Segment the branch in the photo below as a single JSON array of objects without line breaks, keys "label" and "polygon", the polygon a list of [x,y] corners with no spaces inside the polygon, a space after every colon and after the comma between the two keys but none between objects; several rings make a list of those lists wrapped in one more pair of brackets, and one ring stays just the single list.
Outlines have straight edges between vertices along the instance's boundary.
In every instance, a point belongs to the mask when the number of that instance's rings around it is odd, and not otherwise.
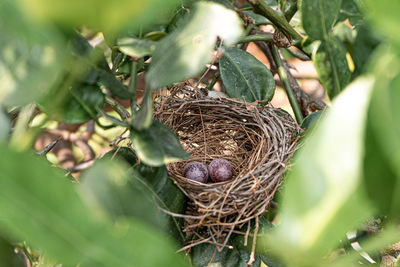
[{"label": "branch", "polygon": [[299,125],[301,124],[303,120],[303,116],[292,87],[289,81],[289,78],[286,70],[281,59],[278,49],[276,46],[271,44],[269,47],[272,53],[272,56],[277,67],[279,76],[284,86],[284,88],[286,92],[297,121]]}]

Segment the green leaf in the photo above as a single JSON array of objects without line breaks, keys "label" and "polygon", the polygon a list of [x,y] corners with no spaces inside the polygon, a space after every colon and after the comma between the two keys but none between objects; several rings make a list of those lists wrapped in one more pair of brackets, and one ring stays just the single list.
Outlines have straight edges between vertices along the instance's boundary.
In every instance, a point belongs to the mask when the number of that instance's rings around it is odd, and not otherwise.
[{"label": "green leaf", "polygon": [[316,68],[321,82],[324,87],[327,91],[329,97],[332,99],[340,93],[346,86],[349,83],[351,75],[346,57],[346,51],[338,39],[331,37],[326,42],[322,42],[316,51],[312,56],[312,59]]},{"label": "green leaf", "polygon": [[344,21],[347,19],[349,19],[350,24],[356,27],[360,26],[364,24],[364,17],[362,13],[360,11],[359,1],[349,0],[343,0],[342,3],[340,10],[340,15],[339,13],[338,20],[340,21]]},{"label": "green leaf", "polygon": [[142,131],[132,131],[131,135],[132,145],[139,158],[146,164],[150,166],[159,166],[180,160],[188,158],[189,154],[183,149],[177,137],[173,131],[159,121],[154,120],[152,124],[149,128]]},{"label": "green leaf", "polygon": [[221,78],[228,94],[231,97],[239,98],[244,97],[247,102],[253,102],[257,100],[271,100],[275,91],[275,82],[272,74],[264,64],[259,61],[252,55],[238,48],[231,47],[233,48],[227,48],[224,55],[219,62]]},{"label": "green leaf", "polygon": [[10,242],[6,240],[1,236],[0,237],[0,264],[1,266],[14,267],[26,267],[26,264],[21,256],[16,254],[15,249],[14,251],[15,247]]},{"label": "green leaf", "polygon": [[305,129],[309,129],[314,127],[321,118],[322,114],[323,116],[323,111],[318,111],[310,114],[304,119],[301,125],[301,128]]},{"label": "green leaf", "polygon": [[151,65],[146,77],[146,82],[151,89],[157,89],[170,84],[176,82],[198,75],[205,67],[206,63],[210,63],[212,52],[218,35],[223,40],[225,44],[232,44],[239,38],[242,33],[241,21],[235,12],[215,3],[201,1],[195,4],[195,9],[192,14],[184,23],[180,24],[180,28],[161,40],[153,54]]},{"label": "green leaf", "polygon": [[[106,218],[98,215],[96,211],[85,206],[78,192],[79,184],[70,183],[64,176],[62,172],[52,167],[46,162],[33,157],[25,153],[16,152],[4,146],[0,146],[0,153],[8,157],[0,157],[0,199],[0,231],[7,234],[10,238],[25,240],[34,247],[39,248],[51,258],[68,266],[74,265],[89,266],[187,266],[181,257],[175,253],[176,248],[159,230],[132,218],[113,223]],[[24,167],[20,168],[23,161]]]},{"label": "green leaf", "polygon": [[49,22],[54,22],[68,28],[79,27],[84,25],[92,29],[100,30],[108,32],[115,32],[120,29],[129,24],[131,28],[138,28],[139,26],[151,23],[166,11],[174,7],[180,1],[176,0],[150,0],[146,1],[136,0],[118,0],[114,1],[100,0],[89,0],[85,1],[75,0],[54,2],[50,0],[19,0],[20,5],[24,10],[28,14],[40,21]]},{"label": "green leaf", "polygon": [[347,231],[354,229],[366,220],[371,214],[371,207],[366,199],[361,182],[364,139],[363,135],[370,93],[373,80],[367,77],[355,81],[333,102],[331,107],[298,152],[293,165],[288,175],[286,185],[282,194],[280,217],[281,224],[265,238],[257,241],[269,244],[269,248],[275,249],[294,266],[304,266],[317,265],[330,250],[337,247],[339,241]]},{"label": "green leaf", "polygon": [[[68,123],[79,123],[87,121],[95,118],[99,115],[97,109],[98,108],[102,109],[104,106],[105,97],[100,88],[96,86],[90,85],[80,85],[69,90],[63,101],[60,106],[59,106],[54,109],[50,99],[40,104],[41,109],[47,113],[52,119],[59,120]],[[61,94],[57,90],[54,94]]]},{"label": "green leaf", "polygon": [[[371,70],[376,75],[376,79],[370,111],[372,133],[376,140],[378,148],[380,147],[384,157],[376,160],[375,164],[382,164],[381,168],[387,167],[386,173],[389,174],[394,171],[397,179],[392,189],[387,194],[389,195],[393,190],[391,202],[391,214],[399,218],[400,196],[400,168],[399,164],[400,156],[400,127],[398,123],[398,115],[400,112],[399,102],[400,104],[400,93],[398,89],[400,85],[400,54],[392,47],[382,46],[371,63]],[[388,188],[392,182],[393,176],[380,176],[379,179],[383,179],[381,190],[376,194],[386,194],[384,187]]]},{"label": "green leaf", "polygon": [[366,8],[366,12],[370,21],[371,21],[371,26],[375,28],[377,32],[383,34],[392,41],[396,43],[399,48],[400,42],[400,34],[397,29],[397,26],[400,22],[399,12],[400,12],[400,1],[383,0],[379,1],[369,0],[365,0]]},{"label": "green leaf", "polygon": [[149,128],[153,122],[153,105],[152,90],[148,88],[147,87],[144,97],[143,102],[141,107],[131,122],[132,127],[136,130],[140,131]]},{"label": "green leaf", "polygon": [[38,99],[46,93],[60,79],[66,57],[64,52],[65,48],[64,42],[58,32],[54,29],[50,27],[40,26],[30,21],[19,12],[15,7],[13,1],[0,1],[0,33],[1,31],[0,44],[1,49],[0,58],[0,103],[8,106],[23,105],[30,103]]},{"label": "green leaf", "polygon": [[[206,243],[204,243],[194,247],[192,250],[192,260],[194,267],[218,266],[231,267],[246,267],[250,257],[250,253],[248,251],[235,247],[232,249],[224,248],[221,252],[217,251],[215,245]],[[258,255],[255,262],[251,266],[255,267],[259,267],[261,264],[261,260]]]},{"label": "green leaf", "polygon": [[108,216],[116,220],[122,217],[135,218],[155,227],[160,231],[162,231],[174,238],[182,244],[185,240],[181,230],[182,220],[168,215],[160,210],[159,207],[171,212],[183,214],[186,206],[186,198],[182,192],[167,178],[167,171],[165,166],[156,168],[138,164],[130,169],[116,161],[102,160],[84,174],[81,180],[85,198],[94,210],[98,210],[103,216]]},{"label": "green leaf", "polygon": [[102,158],[109,159],[113,159],[114,153],[115,155],[115,157],[121,159],[119,160],[124,160],[131,166],[135,165],[137,163],[137,159],[136,155],[131,148],[127,147],[118,147],[116,148],[115,148],[106,153]]},{"label": "green leaf", "polygon": [[342,0],[303,0],[301,6],[303,27],[307,34],[311,37],[316,40],[322,40],[327,39],[330,33],[338,15],[341,5]]},{"label": "green leaf", "polygon": [[106,87],[112,94],[112,95],[122,99],[128,99],[132,97],[132,94],[125,85],[122,84],[120,80],[117,79],[107,66],[107,68],[95,68],[95,72],[97,73],[98,77],[98,82]]},{"label": "green leaf", "polygon": [[8,138],[11,126],[11,123],[9,118],[4,111],[3,111],[0,106],[0,143],[6,141]]},{"label": "green leaf", "polygon": [[151,55],[154,51],[156,47],[156,42],[150,40],[137,38],[125,37],[126,38],[121,38],[117,40],[117,45],[120,51],[132,57],[134,57],[139,58],[144,56]]}]

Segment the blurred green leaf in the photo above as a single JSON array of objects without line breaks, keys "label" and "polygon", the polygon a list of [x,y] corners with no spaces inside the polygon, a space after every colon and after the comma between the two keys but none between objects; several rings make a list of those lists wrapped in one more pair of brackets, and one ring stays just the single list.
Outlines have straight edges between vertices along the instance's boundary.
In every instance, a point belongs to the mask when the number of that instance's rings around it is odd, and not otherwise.
[{"label": "blurred green leaf", "polygon": [[367,8],[365,9],[368,16],[367,16],[370,21],[371,26],[375,28],[377,32],[384,34],[388,38],[393,41],[399,46],[400,44],[400,34],[397,26],[400,22],[400,16],[399,18],[400,8],[400,1],[382,0],[379,1],[369,0],[364,1]]},{"label": "blurred green leaf", "polygon": [[132,131],[131,135],[132,145],[139,158],[146,164],[150,166],[159,166],[180,160],[188,158],[189,154],[183,149],[175,133],[169,128],[155,119],[149,128],[141,131]]},{"label": "blurred green leaf", "polygon": [[156,47],[156,42],[150,40],[128,37],[124,37],[126,38],[121,38],[117,40],[117,45],[120,51],[132,57],[134,57],[138,58],[152,54]]},{"label": "blurred green leaf", "polygon": [[342,0],[302,0],[301,4],[302,20],[304,30],[305,30],[310,37],[316,40],[322,40],[327,39],[338,16],[341,5]]},{"label": "blurred green leaf", "polygon": [[297,154],[293,166],[288,175],[281,203],[280,219],[281,223],[274,231],[263,239],[260,238],[258,242],[269,244],[269,248],[277,250],[281,256],[294,266],[304,266],[317,265],[329,251],[337,246],[340,238],[345,236],[346,232],[358,226],[371,215],[371,207],[367,201],[361,186],[363,150],[363,135],[370,93],[373,80],[367,77],[355,81],[335,100],[323,119],[316,127]]},{"label": "blurred green leaf", "polygon": [[[51,98],[47,101],[40,104],[41,109],[47,113],[53,119],[62,121],[68,123],[79,123],[84,122],[90,120],[99,115],[96,108],[102,109],[104,106],[105,97],[101,90],[98,86],[90,85],[82,85],[84,84],[74,87],[69,90],[64,98],[62,102],[55,110],[52,105]],[[59,94],[58,90],[55,94]]]},{"label": "blurred green leaf", "polygon": [[6,141],[8,138],[11,126],[11,123],[9,118],[4,111],[3,111],[0,106],[0,143]]},{"label": "blurred green leaf", "polygon": [[136,27],[150,23],[155,19],[180,2],[177,0],[150,0],[146,1],[136,0],[118,0],[114,1],[100,0],[90,0],[82,1],[78,0],[62,1],[55,2],[50,0],[18,0],[20,5],[26,13],[40,21],[49,22],[53,22],[68,27],[79,27],[83,25],[93,29],[114,32],[119,30],[128,24],[132,27]]},{"label": "blurred green leaf", "polygon": [[[175,253],[176,249],[174,245],[164,237],[160,231],[135,219],[125,220],[120,220],[114,224],[105,218],[97,215],[95,210],[90,209],[85,206],[77,191],[79,185],[70,183],[59,170],[49,166],[46,162],[33,157],[25,153],[16,152],[4,146],[0,146],[0,153],[8,156],[0,158],[0,200],[0,231],[10,237],[22,240],[26,240],[35,247],[40,248],[52,258],[66,265],[99,266],[187,266],[182,258]],[[21,169],[21,162],[25,163]],[[115,179],[120,179],[114,175]]]},{"label": "blurred green leaf", "polygon": [[19,12],[14,5],[13,1],[8,1],[2,0],[0,3],[0,30],[1,34],[0,41],[1,52],[0,53],[0,102],[7,106],[24,105],[33,102],[39,98],[44,94],[59,80],[65,58],[64,50],[65,46],[60,34],[53,28],[35,24],[30,21]]},{"label": "blurred green leaf", "polygon": [[[374,178],[382,180],[381,190],[375,194],[391,194],[392,196],[390,207],[391,207],[391,214],[398,218],[400,209],[400,183],[398,182],[400,177],[400,126],[398,122],[398,114],[400,114],[400,89],[400,55],[397,50],[389,46],[382,46],[371,63],[371,70],[376,76],[376,80],[370,110],[370,118],[372,133],[376,140],[378,149],[380,147],[384,155],[382,159],[376,159],[375,164],[383,164],[380,168],[387,167],[386,174],[390,174],[392,169],[396,173],[397,181],[393,183],[393,176],[384,176]],[[390,191],[386,193],[385,188],[389,188],[392,183],[394,187],[389,189]]]},{"label": "blurred green leaf", "polygon": [[357,27],[364,24],[364,17],[362,13],[360,11],[359,1],[349,0],[342,0],[340,11],[338,18],[339,21],[344,21],[347,19],[349,20],[350,24],[356,27]]},{"label": "blurred green leaf", "polygon": [[321,82],[326,90],[331,100],[340,93],[346,86],[349,83],[351,75],[346,57],[346,51],[340,41],[334,37],[331,37],[325,41],[321,42],[321,43],[315,53],[313,53],[312,59],[319,76]]},{"label": "blurred green leaf", "polygon": [[229,96],[232,97],[238,98],[245,97],[246,102],[253,102],[257,100],[271,100],[275,91],[275,82],[272,74],[264,64],[259,61],[252,55],[238,48],[233,47],[231,48],[227,48],[223,57],[219,60],[220,72],[223,83]]},{"label": "blurred green leaf", "polygon": [[255,20],[255,25],[262,25],[271,24],[271,23],[268,19],[261,15],[257,14],[252,11],[243,11],[243,13]]},{"label": "blurred green leaf", "polygon": [[148,72],[146,76],[146,82],[151,89],[157,89],[175,82],[198,75],[205,67],[205,64],[210,62],[212,53],[217,36],[224,40],[224,44],[231,44],[239,38],[242,33],[241,21],[235,12],[215,3],[201,1],[195,4],[195,9],[190,17],[182,24],[180,28],[160,41],[153,55],[152,61]]}]

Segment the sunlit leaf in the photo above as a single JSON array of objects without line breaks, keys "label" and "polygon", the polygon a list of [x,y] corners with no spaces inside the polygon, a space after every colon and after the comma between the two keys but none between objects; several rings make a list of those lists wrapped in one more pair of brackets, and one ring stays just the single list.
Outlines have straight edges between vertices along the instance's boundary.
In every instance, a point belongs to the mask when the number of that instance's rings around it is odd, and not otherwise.
[{"label": "sunlit leaf", "polygon": [[78,27],[84,25],[94,29],[107,31],[107,32],[119,30],[128,24],[137,27],[151,22],[167,10],[172,8],[179,0],[150,0],[146,1],[136,0],[119,0],[115,1],[101,0],[87,0],[83,1],[77,0],[63,1],[41,0],[19,0],[20,5],[26,13],[40,21],[51,22],[55,22],[64,26],[73,27]]},{"label": "sunlit leaf", "polygon": [[180,24],[181,27],[160,41],[153,55],[151,65],[146,77],[146,81],[151,89],[156,89],[197,75],[205,68],[205,64],[210,62],[212,57],[212,52],[218,35],[223,40],[225,44],[231,44],[239,38],[242,33],[241,21],[235,12],[226,8],[219,4],[201,1],[196,4],[192,14],[184,23]]},{"label": "sunlit leaf", "polygon": [[272,234],[267,236],[263,241],[277,248],[281,256],[296,266],[307,266],[320,260],[329,251],[337,246],[340,238],[345,236],[346,232],[360,225],[371,213],[371,208],[366,201],[365,195],[361,188],[363,149],[363,135],[370,92],[373,80],[369,78],[363,78],[357,80],[335,100],[325,116],[315,128],[313,133],[309,136],[294,160],[294,164],[288,175],[282,198],[282,205],[279,218],[281,223]]},{"label": "sunlit leaf", "polygon": [[156,42],[149,40],[145,39],[141,39],[129,37],[124,37],[126,38],[121,38],[117,40],[117,45],[120,51],[130,56],[138,58],[148,55],[152,54],[156,47]]},{"label": "sunlit leaf", "polygon": [[271,100],[275,91],[275,82],[272,74],[264,64],[259,61],[252,55],[238,48],[227,48],[224,55],[219,62],[220,72],[222,80],[226,89],[227,94],[231,97],[240,98],[245,97],[247,102],[253,102],[257,100]]},{"label": "sunlit leaf", "polygon": [[[39,248],[51,258],[68,266],[98,266],[187,266],[182,258],[175,253],[176,247],[157,229],[136,219],[120,220],[115,224],[103,217],[97,215],[95,210],[87,208],[78,193],[79,184],[72,184],[62,173],[45,162],[25,153],[18,153],[1,145],[0,152],[8,157],[0,157],[0,204],[0,232],[11,238],[28,241],[33,246]],[[22,169],[21,162],[25,163]]]}]

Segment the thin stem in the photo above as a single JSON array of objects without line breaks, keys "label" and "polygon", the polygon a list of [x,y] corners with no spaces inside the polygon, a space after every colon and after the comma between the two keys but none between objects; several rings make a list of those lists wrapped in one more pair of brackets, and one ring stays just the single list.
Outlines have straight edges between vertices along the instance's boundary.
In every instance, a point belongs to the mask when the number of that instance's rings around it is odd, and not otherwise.
[{"label": "thin stem", "polygon": [[301,51],[297,51],[295,50],[291,47],[290,47],[286,49],[288,50],[287,51],[293,56],[300,59],[301,60],[305,61],[309,61],[310,59],[310,57],[306,54],[305,54]]},{"label": "thin stem", "polygon": [[259,41],[272,42],[273,40],[273,35],[271,34],[256,34],[252,35],[246,36],[242,38],[237,42],[238,44],[242,43],[255,42]]},{"label": "thin stem", "polygon": [[212,90],[214,86],[218,80],[220,76],[220,74],[221,73],[217,72],[214,77],[210,84],[207,86],[207,90]]},{"label": "thin stem", "polygon": [[276,67],[277,67],[279,76],[282,82],[292,108],[296,118],[296,121],[300,124],[301,124],[303,120],[303,116],[300,107],[290,83],[287,73],[279,53],[278,48],[274,45],[270,44],[269,47],[272,53],[272,56],[274,60]]},{"label": "thin stem", "polygon": [[132,61],[131,68],[131,78],[129,86],[129,91],[132,92],[131,103],[131,113],[134,114],[136,113],[137,104],[136,103],[136,98],[137,80],[137,65],[138,65],[137,61]]},{"label": "thin stem", "polygon": [[125,120],[130,117],[130,115],[128,111],[117,101],[114,99],[110,97],[106,96],[105,99],[106,103],[108,104],[118,113],[122,120]]},{"label": "thin stem", "polygon": [[295,44],[296,43],[300,43],[303,39],[301,35],[297,33],[297,31],[289,24],[284,15],[280,14],[269,6],[265,1],[255,0],[249,0],[249,3],[253,6],[254,12],[264,16],[272,22],[275,26],[279,28],[289,40],[293,39]]}]

